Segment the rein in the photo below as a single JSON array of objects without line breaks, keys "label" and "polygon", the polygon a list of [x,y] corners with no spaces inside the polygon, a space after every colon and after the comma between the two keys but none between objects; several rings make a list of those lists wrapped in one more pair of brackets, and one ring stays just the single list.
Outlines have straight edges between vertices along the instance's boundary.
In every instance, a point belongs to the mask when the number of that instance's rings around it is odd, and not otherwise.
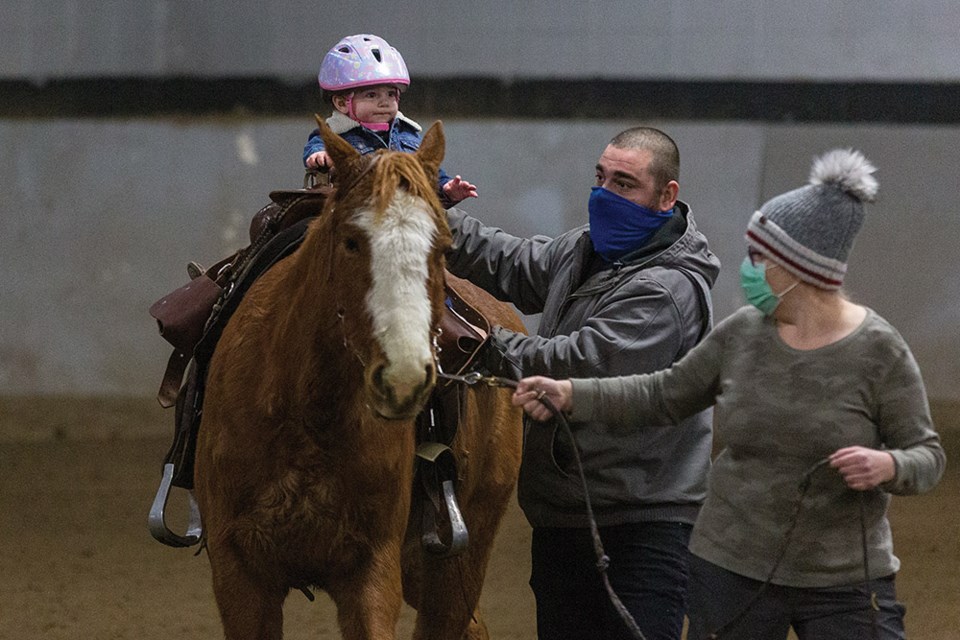
[{"label": "rein", "polygon": [[371,157],[369,162],[347,183],[343,185],[336,185],[337,189],[342,193],[348,192],[357,185],[357,183],[377,165],[380,158],[379,155],[374,154]]}]

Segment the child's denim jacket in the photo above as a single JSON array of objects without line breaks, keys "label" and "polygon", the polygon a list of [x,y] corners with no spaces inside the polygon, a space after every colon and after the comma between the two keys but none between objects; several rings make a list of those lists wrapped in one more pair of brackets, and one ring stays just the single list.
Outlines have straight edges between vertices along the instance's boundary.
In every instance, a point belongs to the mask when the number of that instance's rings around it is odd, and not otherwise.
[{"label": "child's denim jacket", "polygon": [[[407,153],[414,153],[422,143],[420,133],[422,126],[398,112],[391,125],[389,132],[389,146],[378,133],[364,127],[358,122],[338,112],[334,112],[327,120],[327,124],[362,155],[386,148]],[[319,130],[315,129],[310,135],[304,149],[303,158],[304,165],[309,156],[325,149],[324,144],[319,134]],[[438,192],[442,194],[442,186],[452,179],[441,167],[439,174]]]}]

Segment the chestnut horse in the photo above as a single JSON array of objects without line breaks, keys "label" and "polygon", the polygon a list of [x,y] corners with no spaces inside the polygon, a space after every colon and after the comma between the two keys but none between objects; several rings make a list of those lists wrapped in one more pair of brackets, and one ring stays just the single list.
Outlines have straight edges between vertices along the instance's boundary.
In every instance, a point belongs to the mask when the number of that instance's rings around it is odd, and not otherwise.
[{"label": "chestnut horse", "polygon": [[[278,263],[252,286],[223,332],[210,365],[196,454],[195,491],[203,520],[216,600],[228,640],[282,638],[282,605],[290,590],[323,588],[336,604],[339,625],[344,639],[394,638],[403,598],[418,611],[414,638],[439,639],[488,637],[477,606],[493,539],[518,477],[521,442],[520,415],[510,404],[508,391],[486,387],[469,390],[458,434],[451,447],[457,462],[456,496],[470,535],[465,552],[445,559],[422,551],[413,494],[415,463],[415,419],[437,381],[435,339],[444,301],[444,253],[450,244],[450,232],[436,193],[436,178],[445,148],[441,123],[431,126],[417,154],[382,151],[363,157],[317,118],[326,147],[337,168],[339,184],[296,252]],[[523,329],[512,309],[459,280],[457,290],[495,324]]]}]

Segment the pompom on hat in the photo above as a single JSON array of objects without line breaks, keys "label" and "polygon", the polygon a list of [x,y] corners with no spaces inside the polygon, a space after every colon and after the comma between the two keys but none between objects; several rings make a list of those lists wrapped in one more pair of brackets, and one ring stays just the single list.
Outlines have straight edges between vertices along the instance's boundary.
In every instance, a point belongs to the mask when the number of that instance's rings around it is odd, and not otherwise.
[{"label": "pompom on hat", "polygon": [[836,290],[841,287],[847,268],[847,257],[864,219],[864,203],[874,201],[878,190],[878,182],[872,175],[876,169],[860,152],[852,149],[836,149],[814,160],[808,185],[777,196],[766,202],[750,219],[746,233],[747,244],[802,280],[823,289]]}]

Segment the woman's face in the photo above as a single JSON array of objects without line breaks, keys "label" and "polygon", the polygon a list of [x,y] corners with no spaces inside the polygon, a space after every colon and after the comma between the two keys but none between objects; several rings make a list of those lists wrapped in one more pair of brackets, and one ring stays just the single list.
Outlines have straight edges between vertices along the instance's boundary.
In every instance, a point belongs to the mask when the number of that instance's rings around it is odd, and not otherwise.
[{"label": "woman's face", "polygon": [[789,288],[797,283],[799,279],[780,267],[780,265],[774,262],[761,252],[751,247],[748,250],[748,256],[752,264],[757,265],[764,264],[764,272],[765,278],[771,289],[777,296],[782,295]]}]

